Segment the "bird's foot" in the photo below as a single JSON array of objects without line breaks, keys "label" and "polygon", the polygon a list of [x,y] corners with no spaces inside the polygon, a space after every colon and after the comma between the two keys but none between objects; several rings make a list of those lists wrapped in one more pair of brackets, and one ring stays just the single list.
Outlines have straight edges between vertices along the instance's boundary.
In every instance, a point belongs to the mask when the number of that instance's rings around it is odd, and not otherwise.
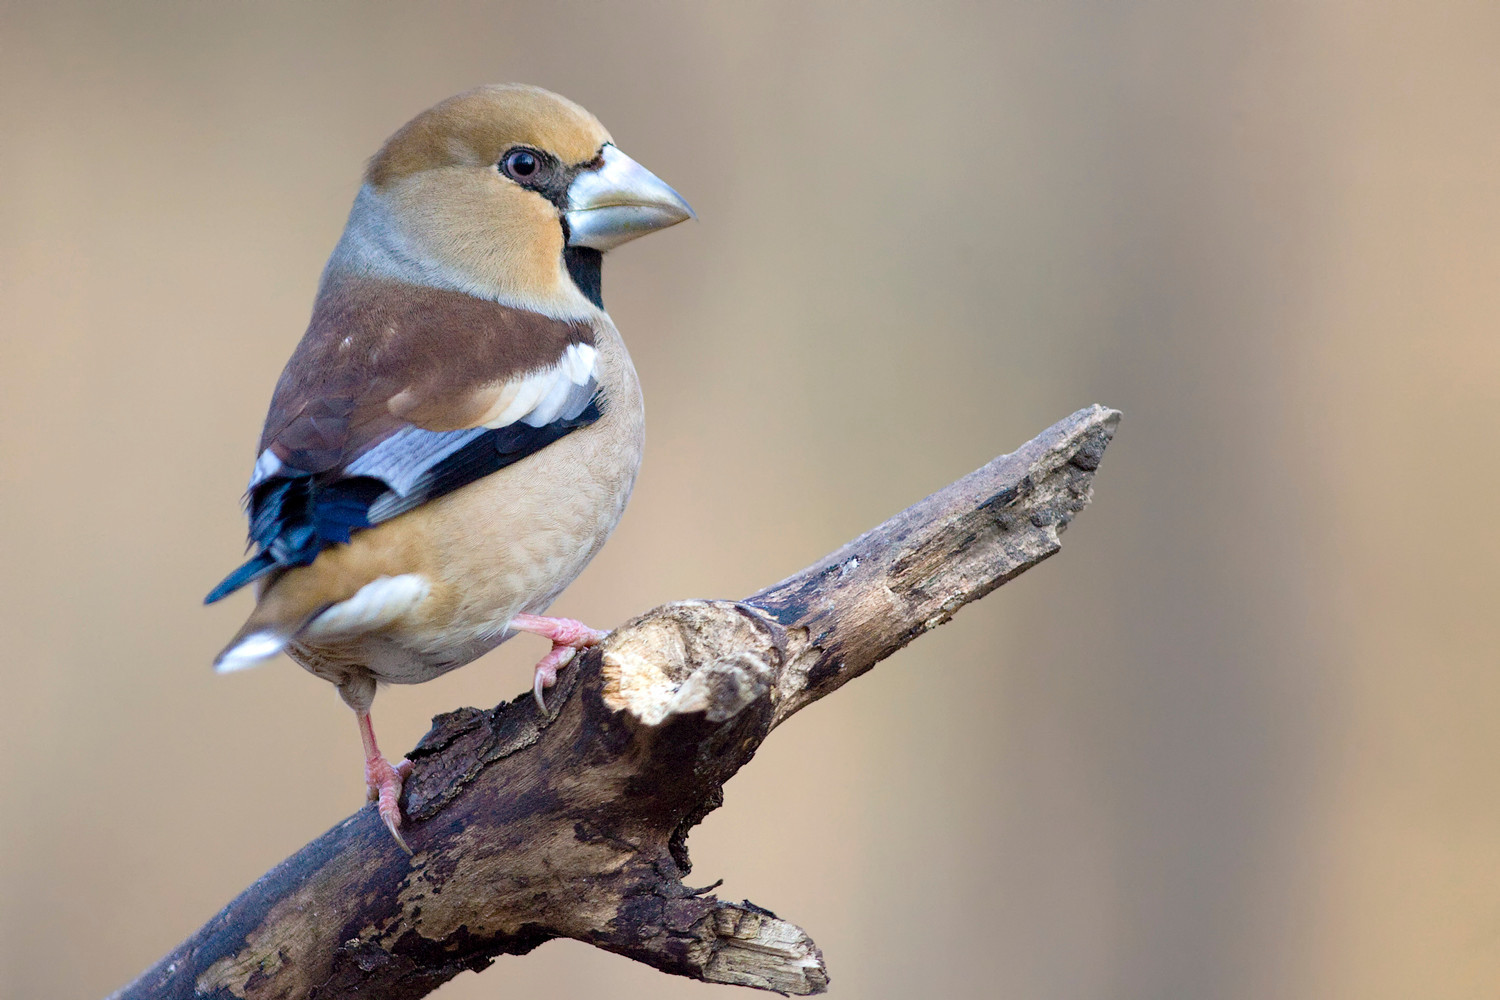
[{"label": "bird's foot", "polygon": [[511,628],[548,638],[553,644],[552,648],[535,667],[533,690],[535,700],[543,713],[547,711],[543,690],[555,684],[558,671],[572,661],[578,651],[601,643],[608,633],[593,629],[576,620],[563,618],[553,618],[523,614],[515,616],[511,623]]},{"label": "bird's foot", "polygon": [[378,753],[366,759],[365,770],[368,799],[377,803],[377,810],[383,822],[399,846],[408,854],[413,853],[399,831],[402,820],[399,804],[399,799],[405,779],[411,774],[413,766],[409,760],[404,759],[393,765]]},{"label": "bird's foot", "polygon": [[536,702],[543,713],[548,712],[543,690],[555,685],[558,671],[572,661],[578,651],[577,647],[555,644],[552,649],[534,668],[534,678],[533,691]]}]

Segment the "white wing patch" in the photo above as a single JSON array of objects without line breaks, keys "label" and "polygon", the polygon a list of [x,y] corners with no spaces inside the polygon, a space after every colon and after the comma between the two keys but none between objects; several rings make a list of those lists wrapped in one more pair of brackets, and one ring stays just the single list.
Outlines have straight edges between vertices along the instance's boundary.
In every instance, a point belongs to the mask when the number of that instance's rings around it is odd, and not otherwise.
[{"label": "white wing patch", "polygon": [[597,351],[591,344],[570,344],[555,364],[506,385],[480,424],[483,428],[496,429],[519,421],[533,427],[540,427],[559,419],[570,419],[582,413],[593,396],[592,384],[596,381]]},{"label": "white wing patch", "polygon": [[247,490],[253,490],[258,484],[280,472],[284,467],[284,463],[277,457],[271,449],[266,449],[257,458]]},{"label": "white wing patch", "polygon": [[354,596],[323,611],[304,629],[299,638],[321,639],[373,631],[392,623],[414,609],[431,591],[429,580],[419,574],[404,574],[393,577],[381,577],[363,586]]}]

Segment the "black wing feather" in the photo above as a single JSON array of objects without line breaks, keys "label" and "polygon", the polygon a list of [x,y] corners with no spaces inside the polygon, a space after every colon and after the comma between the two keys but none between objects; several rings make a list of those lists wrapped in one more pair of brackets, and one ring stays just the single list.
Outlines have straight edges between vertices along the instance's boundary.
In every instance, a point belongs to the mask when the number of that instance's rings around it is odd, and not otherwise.
[{"label": "black wing feather", "polygon": [[[348,543],[353,533],[379,523],[509,466],[600,418],[600,396],[596,393],[581,413],[536,428],[520,422],[483,432],[432,465],[403,496],[379,477],[359,475],[349,477],[337,471],[313,474],[285,467],[253,486],[250,497],[250,540],[261,550],[217,585],[204,600],[211,604],[262,576],[281,569],[310,564],[328,546]],[[437,438],[470,432],[429,432]]]}]

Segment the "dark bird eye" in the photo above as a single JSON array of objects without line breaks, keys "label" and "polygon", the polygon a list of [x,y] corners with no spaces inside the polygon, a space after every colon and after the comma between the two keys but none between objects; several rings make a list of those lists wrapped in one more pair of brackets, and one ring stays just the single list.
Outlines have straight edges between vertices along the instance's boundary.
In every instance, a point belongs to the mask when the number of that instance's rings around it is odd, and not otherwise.
[{"label": "dark bird eye", "polygon": [[536,152],[519,147],[508,152],[501,161],[501,169],[510,177],[520,182],[536,180],[543,171],[543,162]]}]

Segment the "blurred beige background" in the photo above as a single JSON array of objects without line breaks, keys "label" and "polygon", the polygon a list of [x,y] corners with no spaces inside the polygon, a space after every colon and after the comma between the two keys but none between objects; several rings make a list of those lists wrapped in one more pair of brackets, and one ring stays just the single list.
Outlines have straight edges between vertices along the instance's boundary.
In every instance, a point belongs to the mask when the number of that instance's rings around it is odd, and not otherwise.
[{"label": "blurred beige background", "polygon": [[[364,159],[392,129],[431,102],[481,82],[526,79],[564,92],[600,115],[624,149],[682,190],[702,220],[620,250],[606,265],[605,295],[648,391],[649,449],[637,495],[617,537],[556,609],[605,626],[667,599],[748,594],[1091,401],[1123,407],[1127,419],[1062,553],[777,733],[691,840],[698,878],[799,921],[823,947],[840,997],[1387,998],[1500,996],[1500,536],[1493,515],[1500,371],[1500,7],[1493,3],[1175,3],[432,4],[6,3],[0,7],[0,883],[0,997],[99,997],[132,978],[270,865],[361,805],[357,732],[333,690],[284,660],[244,676],[213,677],[207,663],[249,606],[244,595],[208,610],[199,599],[241,556],[240,497],[272,384],[305,323],[317,274],[340,229]],[[449,983],[441,998],[750,996],[676,979],[567,941]],[[441,682],[383,692],[374,712],[387,748],[411,747],[436,712],[520,693],[539,650],[523,640]]]}]

